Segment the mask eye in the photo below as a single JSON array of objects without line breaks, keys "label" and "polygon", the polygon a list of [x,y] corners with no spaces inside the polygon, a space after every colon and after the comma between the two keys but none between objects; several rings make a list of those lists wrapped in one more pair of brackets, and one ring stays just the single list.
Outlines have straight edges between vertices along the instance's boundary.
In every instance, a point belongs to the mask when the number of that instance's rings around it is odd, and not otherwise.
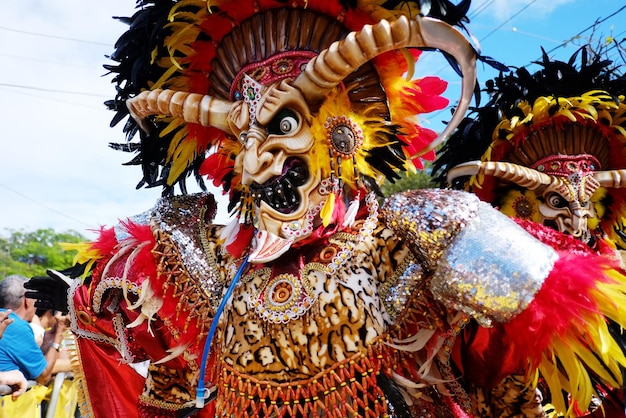
[{"label": "mask eye", "polygon": [[268,134],[279,135],[286,135],[294,133],[299,127],[299,119],[297,114],[293,111],[289,109],[283,109],[276,115],[272,121],[268,124],[267,129]]},{"label": "mask eye", "polygon": [[567,200],[563,198],[563,197],[556,193],[551,193],[547,198],[547,204],[552,207],[555,208],[563,208],[568,206],[568,204]]}]

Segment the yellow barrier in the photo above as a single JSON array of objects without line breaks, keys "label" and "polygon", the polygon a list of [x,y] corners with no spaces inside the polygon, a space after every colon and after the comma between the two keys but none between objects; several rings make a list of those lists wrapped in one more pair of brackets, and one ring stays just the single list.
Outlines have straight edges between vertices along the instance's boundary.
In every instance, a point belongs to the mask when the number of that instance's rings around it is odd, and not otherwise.
[{"label": "yellow barrier", "polygon": [[[48,386],[35,385],[14,401],[10,395],[0,397],[0,418],[42,418],[42,401],[49,401],[52,391],[52,385]],[[56,418],[73,418],[76,409],[77,401],[77,389],[73,380],[65,380],[62,385],[59,396],[53,416]]]},{"label": "yellow barrier", "polygon": [[10,395],[3,396],[0,400],[0,418],[41,418],[41,404],[49,390],[47,386],[36,385],[31,388],[25,393],[19,397],[14,401]]}]

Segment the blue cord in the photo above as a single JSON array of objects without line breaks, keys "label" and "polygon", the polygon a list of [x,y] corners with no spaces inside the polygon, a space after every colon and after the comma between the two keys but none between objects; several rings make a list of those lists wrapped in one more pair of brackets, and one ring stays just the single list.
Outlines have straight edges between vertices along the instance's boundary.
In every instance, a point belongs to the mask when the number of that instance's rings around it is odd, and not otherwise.
[{"label": "blue cord", "polygon": [[198,383],[196,391],[196,408],[203,408],[204,406],[206,388],[205,387],[206,364],[210,351],[214,334],[218,324],[219,320],[227,302],[232,294],[235,287],[246,268],[248,263],[248,257],[247,255],[239,267],[224,296],[216,312],[211,324],[205,343],[201,364]]}]

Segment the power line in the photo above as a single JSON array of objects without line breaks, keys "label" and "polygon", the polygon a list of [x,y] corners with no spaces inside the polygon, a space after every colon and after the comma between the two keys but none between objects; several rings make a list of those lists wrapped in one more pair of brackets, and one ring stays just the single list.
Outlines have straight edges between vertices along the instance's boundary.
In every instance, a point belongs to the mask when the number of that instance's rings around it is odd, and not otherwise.
[{"label": "power line", "polygon": [[51,101],[53,102],[66,104],[84,109],[88,108],[98,110],[106,109],[104,105],[98,106],[82,103],[84,102],[78,102],[60,99],[57,97],[52,97],[49,95],[42,95],[31,93],[24,91],[18,91],[11,89],[4,88],[0,87],[0,91],[3,91],[12,94],[22,95],[23,96],[34,97],[40,100]]},{"label": "power line", "polygon": [[[537,1],[538,0],[532,0],[519,10],[512,16],[507,18],[505,21],[495,28],[481,39],[477,40],[479,44],[512,20],[512,19],[516,17]],[[492,4],[496,0],[486,0],[482,4],[478,6],[477,11],[473,13],[472,19],[480,14],[485,11],[488,6]],[[432,73],[435,74],[439,74],[446,69],[450,66],[443,66],[438,70]]]},{"label": "power line", "polygon": [[39,91],[53,93],[57,93],[73,95],[85,96],[103,98],[110,98],[110,96],[106,95],[91,93],[80,92],[64,90],[52,89],[45,88],[32,86],[21,85],[6,83],[0,83],[0,87],[7,87]]},{"label": "power line", "polygon": [[[62,61],[56,61],[52,60],[33,57],[24,56],[0,53],[0,57],[28,61],[55,65],[64,67],[75,68],[79,68],[92,70],[96,67],[93,65],[82,65],[70,63]],[[102,66],[99,67],[102,68]]]},{"label": "power line", "polygon": [[561,44],[546,52],[549,54],[557,49],[565,46],[569,42],[575,39],[587,31],[602,23],[626,9],[626,4],[616,11],[604,18],[596,21],[592,24],[567,40],[562,42]]},{"label": "power line", "polygon": [[34,32],[10,28],[0,26],[0,30],[24,34],[34,36],[48,38],[46,39],[52,38],[62,40],[66,40],[74,42],[111,47],[111,43],[106,43],[86,40],[75,38],[58,36],[54,35],[45,34]]},{"label": "power line", "polygon": [[485,40],[486,39],[499,30],[513,19],[523,12],[529,7],[537,1],[538,0],[532,0],[532,1],[528,3],[514,14],[514,15],[508,18],[500,25],[495,28],[481,39],[481,41]]},{"label": "power line", "polygon": [[[593,24],[582,30],[577,34],[564,41],[559,45],[547,52],[549,53],[553,52],[557,49],[563,47],[590,29],[602,23],[620,13],[626,8],[626,4],[614,12],[604,18],[596,20]],[[538,0],[533,0],[527,4],[512,16],[508,18],[501,24],[495,28],[480,40],[479,43],[486,39],[524,11],[531,5]],[[428,117],[429,119],[433,119],[446,111],[449,111],[449,107],[432,113]],[[446,68],[449,67],[443,67],[433,74],[438,74]],[[484,11],[484,7],[481,11]]]},{"label": "power line", "polygon": [[477,7],[468,17],[470,21],[485,11],[489,6],[495,2],[495,0],[485,0],[483,3],[478,6]]},{"label": "power line", "polygon": [[72,221],[80,224],[87,227],[90,227],[94,226],[78,219],[68,215],[45,204],[10,187],[0,183],[0,187],[1,187],[11,192],[20,196],[25,199],[30,201],[48,210],[68,219]]}]

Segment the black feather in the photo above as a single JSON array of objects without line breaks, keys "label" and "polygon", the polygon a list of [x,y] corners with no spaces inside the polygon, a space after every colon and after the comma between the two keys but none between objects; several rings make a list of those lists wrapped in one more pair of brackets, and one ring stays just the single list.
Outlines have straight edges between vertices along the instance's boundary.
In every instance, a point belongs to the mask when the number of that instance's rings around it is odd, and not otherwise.
[{"label": "black feather", "polygon": [[[152,60],[152,54],[156,52],[158,56],[167,56],[163,44],[169,33],[167,28],[169,12],[176,2],[172,0],[137,0],[138,11],[131,17],[113,17],[129,26],[116,42],[114,51],[108,58],[115,63],[103,65],[108,74],[113,76],[112,81],[116,89],[115,99],[105,101],[105,107],[115,112],[110,124],[113,127],[126,119],[123,129],[129,144],[126,148],[118,144],[109,144],[113,149],[129,152],[135,152],[139,155],[125,165],[138,165],[142,167],[143,175],[137,187],[164,187],[169,170],[167,159],[167,150],[174,134],[162,135],[152,135],[142,132],[134,119],[130,117],[125,101],[151,87],[151,83],[163,75],[164,69]],[[185,178],[191,173],[185,173],[175,180],[181,191],[186,192]],[[168,186],[163,190],[164,195],[173,194],[173,187]],[[165,125],[154,125],[154,131],[159,133]],[[194,161],[194,167],[199,167],[199,163]]]},{"label": "black feather", "polygon": [[388,402],[388,413],[390,418],[411,418],[412,416],[410,409],[397,385],[383,373],[377,374],[377,384],[382,390]]},{"label": "black feather", "polygon": [[[484,91],[490,99],[485,106],[471,109],[470,115],[461,123],[455,132],[442,148],[433,166],[433,171],[436,182],[443,187],[446,183],[445,178],[449,169],[461,163],[479,159],[491,144],[494,131],[502,116],[510,119],[514,116],[524,116],[516,105],[523,100],[533,103],[540,97],[546,96],[565,97],[577,96],[592,90],[605,90],[615,97],[626,92],[626,77],[617,73],[619,67],[615,66],[600,53],[591,54],[590,46],[583,46],[578,50],[565,62],[551,59],[543,48],[540,61],[534,62],[542,67],[532,74],[525,66],[506,73],[502,71],[496,78],[486,81]],[[466,179],[456,179],[454,187],[461,187]]]}]

